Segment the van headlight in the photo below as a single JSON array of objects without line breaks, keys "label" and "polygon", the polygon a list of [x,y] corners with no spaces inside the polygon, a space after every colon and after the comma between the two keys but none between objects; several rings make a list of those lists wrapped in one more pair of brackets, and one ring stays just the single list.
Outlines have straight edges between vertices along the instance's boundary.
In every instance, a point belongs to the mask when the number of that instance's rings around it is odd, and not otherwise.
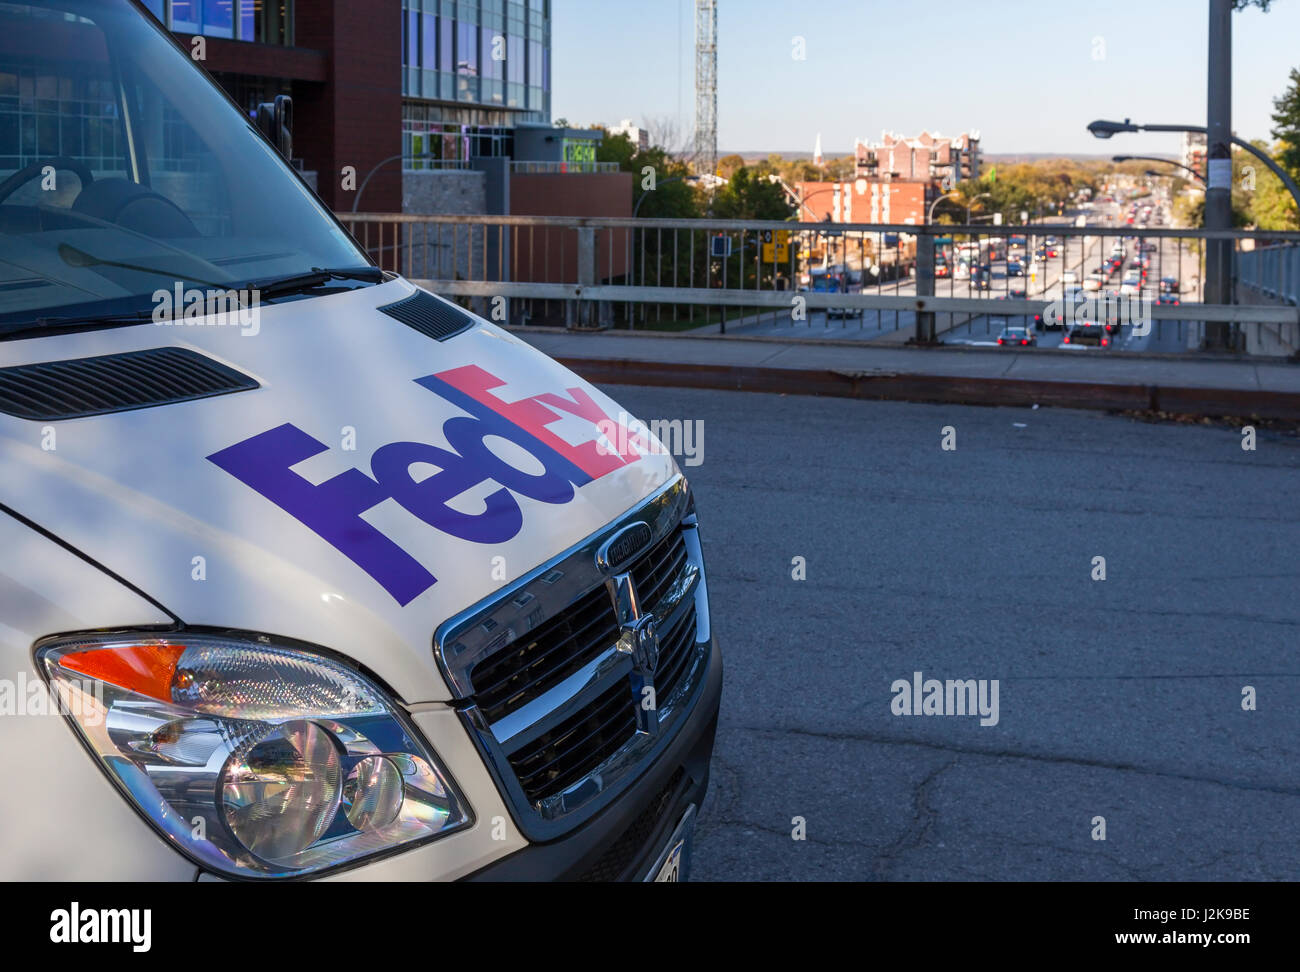
[{"label": "van headlight", "polygon": [[284,646],[217,635],[141,635],[55,638],[38,646],[37,657],[65,714],[110,777],[134,805],[171,842],[206,869],[238,877],[284,877],[304,875],[447,834],[470,823],[470,811],[445,770],[391,700],[369,680],[329,658]]}]

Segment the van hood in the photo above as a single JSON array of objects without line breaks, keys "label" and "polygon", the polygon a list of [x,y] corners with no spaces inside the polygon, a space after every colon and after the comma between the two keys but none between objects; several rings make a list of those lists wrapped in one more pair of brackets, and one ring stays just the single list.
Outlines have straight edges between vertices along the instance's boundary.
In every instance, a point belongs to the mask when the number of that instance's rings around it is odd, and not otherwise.
[{"label": "van hood", "polygon": [[153,598],[187,625],[246,631],[315,644],[350,657],[385,681],[407,703],[450,698],[432,653],[436,626],[611,522],[679,474],[673,459],[607,396],[511,334],[475,316],[467,330],[437,341],[379,309],[418,292],[408,281],[396,279],[383,284],[260,308],[259,327],[206,326],[203,319],[164,327],[145,325],[0,343],[0,367],[167,347],[187,348],[252,378],[258,387],[229,394],[62,421],[24,419],[0,412],[0,501]]}]

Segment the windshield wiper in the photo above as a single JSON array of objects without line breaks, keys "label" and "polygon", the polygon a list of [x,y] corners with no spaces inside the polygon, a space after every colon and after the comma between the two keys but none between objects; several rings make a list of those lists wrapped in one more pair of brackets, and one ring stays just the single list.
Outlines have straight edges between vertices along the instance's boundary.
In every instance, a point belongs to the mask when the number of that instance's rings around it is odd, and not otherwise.
[{"label": "windshield wiper", "polygon": [[261,299],[297,294],[320,287],[334,280],[355,280],[379,283],[385,279],[384,272],[377,267],[359,267],[357,268],[312,268],[310,272],[291,275],[260,282],[251,282],[245,286],[257,290]]},{"label": "windshield wiper", "polygon": [[54,317],[44,317],[0,323],[0,341],[13,339],[44,331],[83,326],[87,329],[94,329],[138,324],[152,319],[152,312],[147,310],[101,315],[74,315]]},{"label": "windshield wiper", "polygon": [[178,281],[188,281],[216,288],[228,288],[230,283],[221,283],[187,275],[182,275],[170,270],[127,262],[121,262],[99,257],[66,243],[61,243],[57,248],[58,255],[67,265],[80,268],[90,268],[102,266],[131,270]]}]

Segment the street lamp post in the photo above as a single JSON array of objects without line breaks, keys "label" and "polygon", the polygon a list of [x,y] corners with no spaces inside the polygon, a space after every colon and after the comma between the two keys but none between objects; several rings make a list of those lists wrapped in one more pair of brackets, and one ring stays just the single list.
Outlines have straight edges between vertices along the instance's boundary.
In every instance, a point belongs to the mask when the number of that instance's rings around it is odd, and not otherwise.
[{"label": "street lamp post", "polygon": [[967,225],[970,225],[971,219],[970,212],[972,207],[971,204],[982,198],[990,198],[993,194],[990,192],[985,192],[976,195],[969,200],[966,205],[967,215]]},{"label": "street lamp post", "polygon": [[[1127,155],[1117,155],[1112,158],[1112,162],[1119,163],[1131,161],[1141,161],[1156,162],[1175,166],[1189,173],[1192,178],[1205,185],[1205,178],[1193,168],[1175,161],[1158,157],[1154,157]],[[1147,169],[1145,174],[1157,176],[1161,174]]]},{"label": "street lamp post", "polygon": [[[1206,133],[1205,126],[1181,125],[1136,124],[1126,120],[1122,122],[1099,120],[1088,125],[1088,130],[1096,137],[1106,139],[1117,133],[1148,132]],[[1286,171],[1265,153],[1243,139],[1234,136],[1230,139],[1233,144],[1256,157],[1277,176],[1291,194],[1298,207],[1300,207],[1300,189]]]},{"label": "street lamp post", "polygon": [[[1229,0],[1211,0],[1211,53],[1210,76],[1211,117],[1220,117],[1212,132],[1205,126],[1182,125],[1136,124],[1127,119],[1123,122],[1098,120],[1088,124],[1088,130],[1097,138],[1110,138],[1116,133],[1139,132],[1207,133],[1207,164],[1205,230],[1230,229],[1231,156],[1216,158],[1210,154],[1210,139],[1218,135],[1227,111],[1215,101],[1222,96],[1216,75],[1227,70],[1228,52],[1217,48],[1214,29],[1221,6],[1230,9]],[[1231,303],[1231,239],[1207,239],[1205,274],[1202,283],[1202,299],[1209,304]],[[1226,140],[1248,152],[1258,159],[1278,177],[1300,208],[1300,189],[1285,170],[1264,152],[1242,139],[1228,135]],[[1206,346],[1213,349],[1227,344],[1228,326],[1225,322],[1206,322]],[[1220,199],[1228,199],[1229,215],[1225,223],[1218,211]],[[1217,200],[1212,220],[1210,201],[1212,196]]]}]

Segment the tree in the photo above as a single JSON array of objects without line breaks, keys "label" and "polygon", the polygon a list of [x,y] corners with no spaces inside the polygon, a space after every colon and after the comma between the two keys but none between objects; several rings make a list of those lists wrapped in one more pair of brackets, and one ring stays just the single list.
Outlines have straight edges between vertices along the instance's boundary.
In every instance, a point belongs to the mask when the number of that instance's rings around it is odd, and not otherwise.
[{"label": "tree", "polygon": [[720,177],[730,180],[736,171],[745,166],[745,160],[739,154],[730,154],[718,160],[717,173]]},{"label": "tree", "polygon": [[723,219],[784,220],[793,215],[794,209],[780,185],[757,175],[747,167],[741,167],[734,174],[730,181],[718,190],[713,200],[713,215]]},{"label": "tree", "polygon": [[1274,100],[1275,110],[1272,117],[1275,126],[1270,133],[1284,144],[1277,156],[1277,161],[1294,177],[1300,174],[1300,69],[1293,68],[1289,74],[1289,86],[1282,96]]},{"label": "tree", "polygon": [[[1300,213],[1290,192],[1276,175],[1261,165],[1254,165],[1254,191],[1250,193],[1246,204],[1251,222],[1260,230],[1273,231],[1291,231],[1300,230]],[[1286,143],[1279,143],[1279,147],[1271,151],[1267,144],[1257,140],[1252,143],[1269,154],[1281,165],[1283,155],[1287,147]]]},{"label": "tree", "polygon": [[606,133],[597,149],[597,160],[603,162],[616,162],[621,170],[632,174],[632,207],[645,196],[636,215],[647,218],[697,218],[701,212],[696,192],[686,180],[689,175],[689,167],[684,162],[671,156],[664,148],[653,144],[641,151],[626,135]]}]

